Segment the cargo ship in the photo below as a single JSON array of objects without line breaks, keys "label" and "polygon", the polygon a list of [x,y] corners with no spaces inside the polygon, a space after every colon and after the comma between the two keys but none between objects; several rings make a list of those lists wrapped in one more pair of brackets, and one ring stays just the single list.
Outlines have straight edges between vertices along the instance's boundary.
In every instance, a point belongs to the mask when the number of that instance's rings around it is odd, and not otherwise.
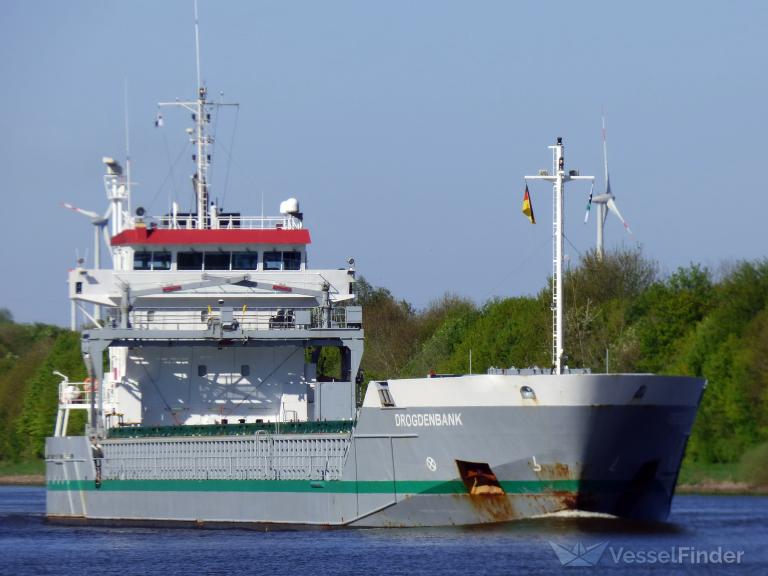
[{"label": "cargo ship", "polygon": [[[167,103],[191,111],[193,122],[195,209],[184,212],[176,203],[167,213],[150,217],[142,207],[131,211],[130,178],[115,159],[104,158],[108,213],[92,221],[108,235],[112,268],[78,266],[69,272],[68,284],[74,317],[78,310],[91,325],[81,335],[82,355],[90,377],[75,383],[62,374],[55,434],[46,440],[47,517],[50,521],[119,524],[285,527],[407,527],[498,523],[573,510],[645,521],[666,520],[680,467],[705,385],[702,379],[644,374],[599,374],[567,366],[563,333],[563,191],[568,181],[590,178],[566,169],[561,138],[552,146],[553,168],[532,176],[553,185],[552,366],[546,367],[490,369],[487,374],[442,375],[364,382],[360,367],[364,346],[363,313],[355,298],[355,266],[352,258],[333,269],[312,269],[308,255],[310,234],[296,198],[284,201],[277,216],[251,216],[225,211],[209,198],[210,118],[217,107],[200,81],[196,99]],[[80,435],[69,435],[71,413],[86,413],[87,426]],[[340,367],[332,374],[323,373],[323,349],[332,349]]]}]

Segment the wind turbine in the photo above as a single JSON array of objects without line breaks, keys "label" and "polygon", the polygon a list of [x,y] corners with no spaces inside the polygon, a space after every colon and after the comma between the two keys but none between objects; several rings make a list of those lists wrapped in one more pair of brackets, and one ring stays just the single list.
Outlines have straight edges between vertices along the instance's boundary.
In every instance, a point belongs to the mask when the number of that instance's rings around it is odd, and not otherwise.
[{"label": "wind turbine", "polygon": [[631,230],[628,223],[621,214],[615,202],[615,197],[611,191],[608,166],[606,129],[605,116],[602,116],[602,134],[604,163],[605,193],[596,195],[590,194],[584,221],[587,224],[592,204],[596,204],[598,208],[597,219],[597,255],[599,260],[603,260],[604,250],[604,226],[609,211],[615,214],[622,223],[629,234],[632,234]]},{"label": "wind turbine", "polygon": [[79,208],[69,203],[62,203],[62,207],[70,209],[91,219],[94,229],[94,269],[100,269],[101,265],[100,259],[101,255],[101,237],[107,246],[110,246],[110,235],[107,227],[112,210],[112,204],[102,216],[95,212]]},{"label": "wind turbine", "polygon": [[[101,239],[103,239],[111,259],[114,261],[114,254],[110,248],[112,235],[116,235],[124,230],[126,215],[124,211],[124,204],[130,209],[130,176],[125,182],[121,178],[123,171],[119,163],[113,157],[102,157],[102,163],[106,165],[107,173],[104,177],[104,183],[110,204],[103,216],[95,212],[77,207],[64,201],[61,205],[90,219],[94,229],[94,269],[101,270]],[[101,320],[100,306],[95,304],[93,317],[97,322]],[[72,330],[75,326],[75,315],[73,309],[72,318]],[[108,226],[112,219],[113,229],[111,235]],[[126,113],[126,142],[127,140],[127,111]],[[80,260],[78,255],[78,265],[80,265]]]},{"label": "wind turbine", "polygon": [[[112,203],[103,216],[95,212],[79,208],[69,203],[62,203],[63,207],[70,209],[91,219],[94,231],[94,267],[97,271],[101,266],[101,236],[108,247],[110,246],[110,235],[107,227],[109,223],[109,219],[113,209]],[[98,323],[101,319],[101,307],[95,303],[93,317]],[[73,325],[74,323],[74,313],[73,315]]]}]

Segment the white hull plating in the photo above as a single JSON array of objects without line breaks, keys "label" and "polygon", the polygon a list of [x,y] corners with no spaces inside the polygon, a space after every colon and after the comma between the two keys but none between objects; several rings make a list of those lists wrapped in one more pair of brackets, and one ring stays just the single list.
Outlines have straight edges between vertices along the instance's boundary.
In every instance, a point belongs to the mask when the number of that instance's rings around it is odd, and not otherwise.
[{"label": "white hull plating", "polygon": [[[699,379],[632,375],[531,376],[475,376],[388,381],[395,407],[382,407],[376,383],[370,384],[358,421],[350,434],[264,434],[207,438],[143,438],[103,441],[95,452],[85,438],[48,439],[48,517],[108,522],[389,526],[419,526],[503,522],[566,510],[579,510],[647,520],[665,520],[677,474],[704,385]],[[536,399],[522,399],[521,386],[533,388]],[[483,484],[471,479],[482,469],[491,480]],[[184,449],[169,447],[174,443],[184,443]]]}]

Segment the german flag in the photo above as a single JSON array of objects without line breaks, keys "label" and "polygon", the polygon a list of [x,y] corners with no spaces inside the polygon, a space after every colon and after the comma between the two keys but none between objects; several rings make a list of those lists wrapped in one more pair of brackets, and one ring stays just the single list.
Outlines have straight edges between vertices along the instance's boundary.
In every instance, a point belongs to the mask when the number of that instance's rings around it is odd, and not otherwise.
[{"label": "german flag", "polygon": [[529,191],[528,187],[526,183],[523,201],[522,204],[522,212],[529,220],[533,224],[535,224],[535,219],[530,198]]}]

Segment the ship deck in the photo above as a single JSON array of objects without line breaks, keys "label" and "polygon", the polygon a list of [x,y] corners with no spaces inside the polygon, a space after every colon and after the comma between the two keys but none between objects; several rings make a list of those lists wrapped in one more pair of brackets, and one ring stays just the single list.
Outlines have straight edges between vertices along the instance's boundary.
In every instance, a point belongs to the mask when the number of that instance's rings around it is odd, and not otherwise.
[{"label": "ship deck", "polygon": [[354,427],[355,422],[350,420],[331,420],[325,421],[245,423],[171,426],[154,427],[127,426],[108,429],[108,439],[172,437],[204,437],[227,436],[251,436],[262,432],[270,434],[300,434],[323,433],[350,433]]}]

